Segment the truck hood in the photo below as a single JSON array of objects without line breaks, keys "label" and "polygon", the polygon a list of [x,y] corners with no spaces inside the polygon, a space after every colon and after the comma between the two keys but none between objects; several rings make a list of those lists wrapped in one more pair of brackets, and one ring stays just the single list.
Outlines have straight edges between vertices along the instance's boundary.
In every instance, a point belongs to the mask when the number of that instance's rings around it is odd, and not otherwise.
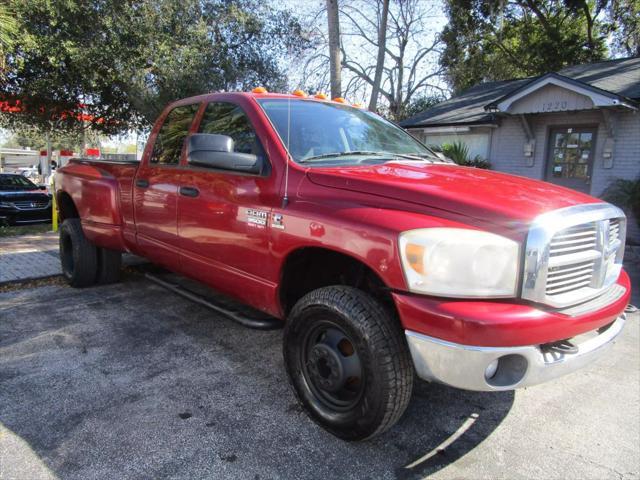
[{"label": "truck hood", "polygon": [[600,200],[579,192],[544,182],[488,170],[445,164],[434,164],[407,161],[403,162],[389,162],[378,165],[364,167],[314,168],[307,171],[308,178],[314,183],[322,186],[353,191],[410,202],[474,218],[486,222],[497,224],[529,223],[541,213],[578,204],[602,202]]}]

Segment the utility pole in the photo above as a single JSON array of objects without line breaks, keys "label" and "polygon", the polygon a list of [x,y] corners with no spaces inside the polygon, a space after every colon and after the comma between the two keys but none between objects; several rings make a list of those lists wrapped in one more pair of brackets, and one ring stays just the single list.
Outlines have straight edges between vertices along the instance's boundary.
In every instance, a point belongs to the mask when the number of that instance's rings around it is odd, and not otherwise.
[{"label": "utility pole", "polygon": [[338,0],[326,0],[328,21],[329,46],[330,66],[331,98],[341,97],[342,93],[341,84],[341,66],[340,43],[339,11]]}]

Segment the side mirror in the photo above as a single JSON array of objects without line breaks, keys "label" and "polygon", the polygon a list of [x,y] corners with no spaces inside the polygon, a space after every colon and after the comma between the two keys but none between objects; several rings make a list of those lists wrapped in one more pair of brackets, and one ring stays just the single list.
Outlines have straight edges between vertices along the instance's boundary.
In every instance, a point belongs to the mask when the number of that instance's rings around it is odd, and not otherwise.
[{"label": "side mirror", "polygon": [[39,190],[47,190],[47,186],[43,185],[39,185],[41,186],[38,186]]},{"label": "side mirror", "polygon": [[189,164],[204,167],[238,171],[256,174],[261,172],[263,163],[259,157],[253,154],[242,153],[233,151],[234,145],[233,139],[229,136],[216,134],[201,134],[189,135],[187,142],[187,160]]}]

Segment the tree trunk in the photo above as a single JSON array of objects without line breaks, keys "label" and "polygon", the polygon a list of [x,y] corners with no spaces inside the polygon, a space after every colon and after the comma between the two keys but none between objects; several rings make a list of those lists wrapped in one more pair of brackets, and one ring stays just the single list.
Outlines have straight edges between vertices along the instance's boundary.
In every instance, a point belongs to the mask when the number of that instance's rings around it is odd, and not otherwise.
[{"label": "tree trunk", "polygon": [[371,97],[369,105],[369,110],[375,112],[377,107],[377,103],[384,65],[385,58],[387,22],[389,9],[389,0],[382,0],[382,5],[381,20],[378,29],[378,50],[375,74]]},{"label": "tree trunk", "polygon": [[338,0],[326,0],[328,21],[329,46],[330,66],[331,98],[340,97],[342,93],[341,84],[341,69],[340,46],[340,36],[339,17]]},{"label": "tree trunk", "polygon": [[397,63],[398,75],[396,91],[394,94],[394,101],[390,107],[390,111],[394,120],[398,120],[402,115],[404,108],[405,108],[403,96],[404,67],[404,58],[407,41],[403,40],[400,44],[399,49],[399,56]]}]

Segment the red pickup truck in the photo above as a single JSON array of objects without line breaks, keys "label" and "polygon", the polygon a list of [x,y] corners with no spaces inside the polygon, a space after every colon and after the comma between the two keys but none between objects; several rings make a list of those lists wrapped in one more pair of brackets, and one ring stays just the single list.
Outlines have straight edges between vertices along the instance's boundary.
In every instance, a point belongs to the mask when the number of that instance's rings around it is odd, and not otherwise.
[{"label": "red pickup truck", "polygon": [[368,111],[317,96],[271,94],[260,90],[250,93],[216,93],[181,100],[167,107],[153,128],[141,161],[129,163],[75,159],[57,172],[55,194],[61,219],[60,254],[64,273],[72,287],[117,281],[121,252],[131,252],[231,296],[284,322],[283,357],[292,386],[311,418],[334,434],[349,441],[369,438],[389,428],[400,418],[410,400],[414,376],[464,389],[494,391],[534,385],[575,370],[601,356],[623,328],[630,291],[629,277],[622,268],[626,220],[623,211],[598,199],[543,182],[453,164],[440,157],[399,128]]}]

